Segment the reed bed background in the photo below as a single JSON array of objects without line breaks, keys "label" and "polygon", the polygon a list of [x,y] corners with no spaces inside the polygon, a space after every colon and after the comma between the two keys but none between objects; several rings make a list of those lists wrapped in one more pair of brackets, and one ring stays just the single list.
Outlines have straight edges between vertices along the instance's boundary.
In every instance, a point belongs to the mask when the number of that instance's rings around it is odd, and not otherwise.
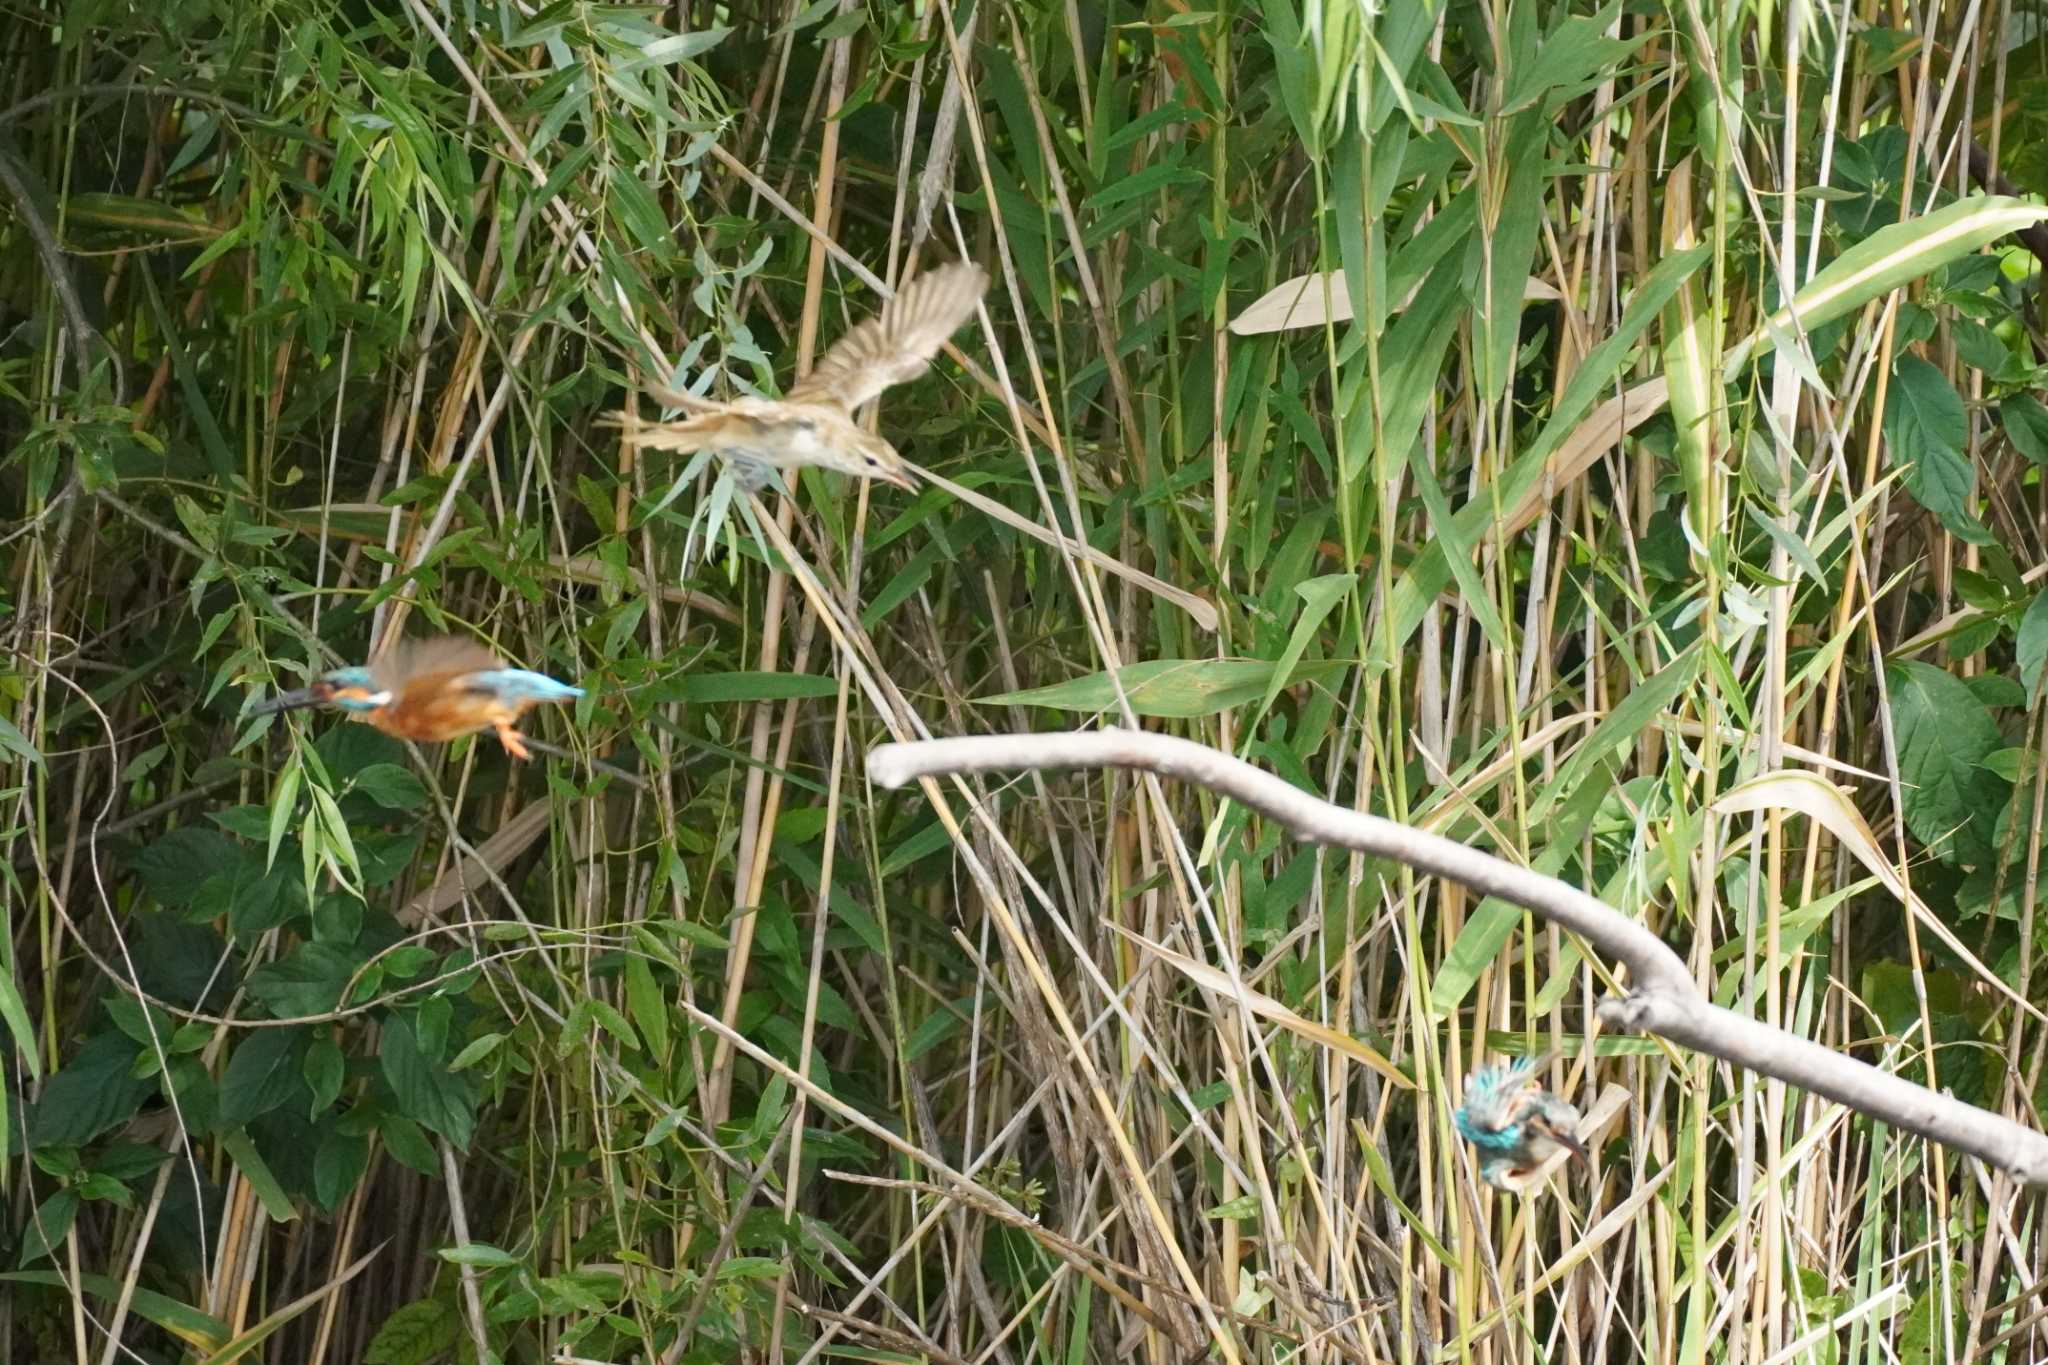
[{"label": "reed bed background", "polygon": [[[1199,792],[1101,773],[881,794],[860,758],[883,738],[1133,721],[1230,750],[1334,799],[1431,827],[1575,881],[1658,929],[1717,999],[2037,1124],[2048,988],[2035,970],[2044,664],[2040,241],[1986,228],[1979,193],[2045,185],[2039,10],[2031,5],[1339,4],[521,4],[7,4],[0,40],[0,486],[19,517],[0,543],[7,934],[0,1358],[12,1361],[1034,1361],[2023,1361],[2043,1351],[2039,1204],[1999,1176],[1829,1105],[1594,1021],[1608,971],[1544,924],[1386,866],[1303,846]],[[878,428],[919,464],[994,503],[803,477],[761,517],[604,424],[648,376],[776,391],[896,281],[958,256],[988,264],[996,287],[933,374],[883,399]],[[483,739],[411,749],[332,715],[250,720],[245,701],[367,652],[375,632],[469,634],[590,694],[530,727],[551,749],[518,766]],[[1449,1119],[1475,1062],[1553,1047],[1552,1087],[1613,1112],[1593,1162],[1527,1198],[1480,1186]],[[1790,327],[1766,317],[1861,249],[1877,271]],[[1231,978],[1349,1045],[1240,1009]],[[1277,284],[1315,276],[1292,315],[1245,311]]]}]

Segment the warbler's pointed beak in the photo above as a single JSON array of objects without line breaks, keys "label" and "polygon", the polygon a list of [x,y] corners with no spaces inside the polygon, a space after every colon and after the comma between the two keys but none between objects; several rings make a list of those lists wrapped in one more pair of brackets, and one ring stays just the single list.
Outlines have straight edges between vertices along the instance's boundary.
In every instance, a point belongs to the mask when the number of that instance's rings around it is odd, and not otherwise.
[{"label": "warbler's pointed beak", "polygon": [[247,712],[252,715],[268,714],[317,705],[324,699],[321,690],[313,688],[305,688],[280,693],[266,700],[250,704]]},{"label": "warbler's pointed beak", "polygon": [[910,492],[918,491],[919,484],[906,468],[897,467],[877,469],[868,476],[877,481],[887,483]]}]

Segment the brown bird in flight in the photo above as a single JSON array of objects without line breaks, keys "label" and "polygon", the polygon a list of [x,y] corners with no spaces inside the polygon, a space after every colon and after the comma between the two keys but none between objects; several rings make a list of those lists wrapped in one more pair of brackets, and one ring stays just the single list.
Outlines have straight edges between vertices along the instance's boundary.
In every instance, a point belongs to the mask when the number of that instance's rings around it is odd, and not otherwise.
[{"label": "brown bird in flight", "polygon": [[887,388],[920,375],[946,339],[974,312],[990,280],[980,265],[958,263],[927,271],[904,285],[875,315],[851,329],[779,400],[745,396],[719,403],[656,386],[648,391],[665,404],[690,410],[692,415],[671,422],[627,424],[627,440],[640,448],[688,453],[708,450],[730,460],[737,480],[751,490],[764,485],[770,469],[787,470],[808,465],[915,489],[915,483],[893,445],[854,423],[852,412]]}]

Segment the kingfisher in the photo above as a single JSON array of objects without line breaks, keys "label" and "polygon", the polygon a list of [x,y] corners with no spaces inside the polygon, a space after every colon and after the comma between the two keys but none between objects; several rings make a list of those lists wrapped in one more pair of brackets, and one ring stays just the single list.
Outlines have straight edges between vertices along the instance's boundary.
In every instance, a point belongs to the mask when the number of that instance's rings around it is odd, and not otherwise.
[{"label": "kingfisher", "polygon": [[1589,1155],[1577,1136],[1581,1115],[1572,1104],[1541,1087],[1534,1078],[1540,1059],[1525,1057],[1476,1070],[1466,1079],[1464,1100],[1454,1117],[1459,1132],[1479,1150],[1482,1178],[1498,1188],[1512,1189],[1538,1165],[1561,1148],[1584,1162]]},{"label": "kingfisher", "polygon": [[929,270],[906,283],[875,315],[852,328],[779,400],[744,395],[723,403],[655,385],[648,390],[657,400],[692,414],[674,421],[655,423],[624,422],[627,442],[637,447],[685,453],[707,451],[727,457],[737,481],[751,491],[766,485],[770,470],[814,466],[915,490],[916,484],[894,446],[853,422],[853,411],[888,388],[920,375],[946,339],[973,315],[990,282],[987,272],[978,264],[958,263]]},{"label": "kingfisher", "polygon": [[526,710],[540,703],[571,701],[584,695],[584,690],[533,671],[505,667],[497,656],[472,640],[445,636],[398,644],[368,665],[331,670],[303,689],[285,692],[249,708],[256,715],[309,706],[335,706],[363,718],[386,734],[408,740],[444,741],[491,728],[513,759],[531,757],[515,725]]}]

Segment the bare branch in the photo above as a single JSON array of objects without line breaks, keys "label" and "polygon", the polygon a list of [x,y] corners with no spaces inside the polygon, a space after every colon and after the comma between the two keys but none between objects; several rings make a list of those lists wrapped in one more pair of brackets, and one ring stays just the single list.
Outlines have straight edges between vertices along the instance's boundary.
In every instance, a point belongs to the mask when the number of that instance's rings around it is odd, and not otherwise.
[{"label": "bare branch", "polygon": [[868,755],[868,776],[886,789],[944,774],[1005,770],[1104,767],[1136,769],[1196,783],[1262,813],[1304,839],[1388,858],[1523,907],[1571,931],[1630,972],[1631,993],[1600,1005],[1600,1018],[1621,1027],[1657,1034],[1750,1070],[1793,1084],[1886,1123],[1976,1156],[2029,1184],[2048,1185],[2048,1137],[2000,1115],[1966,1104],[1793,1034],[1713,1005],[1699,993],[1681,959],[1644,925],[1568,884],[1448,839],[1323,801],[1268,773],[1204,745],[1168,736],[1111,728],[1093,732],[971,737],[879,745]]}]

